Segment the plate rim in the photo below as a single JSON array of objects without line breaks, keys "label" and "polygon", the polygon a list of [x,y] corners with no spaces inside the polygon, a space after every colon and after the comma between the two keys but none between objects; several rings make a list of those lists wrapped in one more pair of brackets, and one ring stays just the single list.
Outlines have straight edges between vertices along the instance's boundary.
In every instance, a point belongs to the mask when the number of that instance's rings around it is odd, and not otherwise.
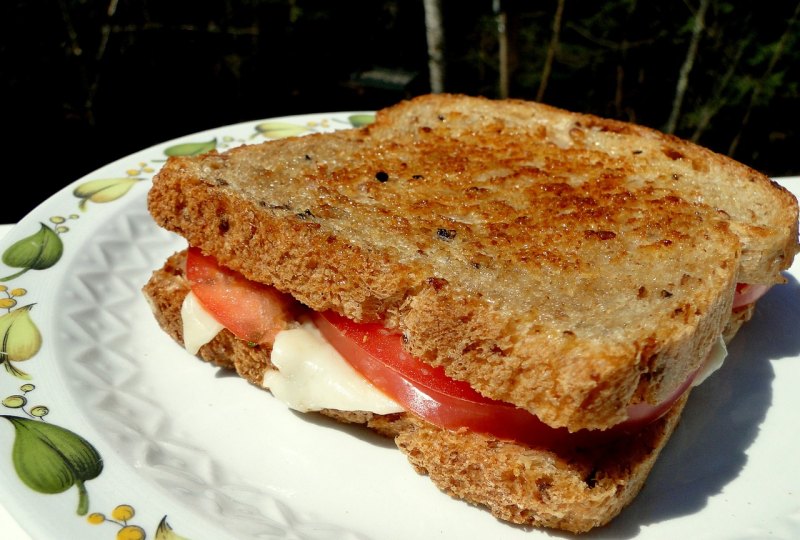
[{"label": "plate rim", "polygon": [[[226,131],[235,132],[266,122],[308,122],[317,119],[349,116],[363,114],[373,114],[375,111],[355,110],[348,111],[310,113],[280,116],[234,123],[179,136],[150,146],[112,161],[76,179],[49,196],[21,219],[0,241],[0,249],[6,250],[22,238],[32,235],[29,226],[38,222],[46,221],[51,208],[54,209],[68,200],[75,203],[75,190],[89,182],[103,179],[106,171],[118,168],[124,170],[123,165],[140,160],[140,156],[158,153],[167,148],[186,143],[196,138],[206,137]],[[4,509],[29,533],[37,537],[49,531],[49,525],[42,529],[40,523],[51,520],[31,520],[31,512],[9,500],[8,495],[9,489],[0,486],[0,500]],[[115,204],[118,200],[122,204],[133,199],[128,193],[136,193],[135,188],[142,194],[157,168],[150,172],[145,172],[142,183],[132,183],[130,189],[117,198],[98,202],[87,198],[87,205],[96,215],[107,219],[115,213]],[[773,177],[773,179],[800,198],[800,176]],[[50,223],[55,228],[69,222],[68,216],[62,216],[66,221]],[[7,413],[7,409],[0,409],[0,413]],[[17,516],[24,516],[22,520]]]}]

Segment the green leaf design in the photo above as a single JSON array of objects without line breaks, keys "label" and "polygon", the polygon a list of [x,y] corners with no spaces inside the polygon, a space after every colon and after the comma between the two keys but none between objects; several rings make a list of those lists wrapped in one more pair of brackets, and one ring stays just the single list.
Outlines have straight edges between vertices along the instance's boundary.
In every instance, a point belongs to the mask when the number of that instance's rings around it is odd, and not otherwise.
[{"label": "green leaf design", "polygon": [[370,124],[375,121],[375,115],[371,113],[367,114],[356,114],[348,116],[348,120],[353,127],[362,127]]},{"label": "green leaf design", "polygon": [[41,270],[49,268],[58,262],[63,252],[63,244],[57,233],[45,224],[40,223],[40,230],[35,233],[16,242],[3,252],[2,261],[7,265],[14,268],[23,268],[20,272],[1,278],[0,281],[9,281],[32,269]]},{"label": "green leaf design", "polygon": [[80,198],[79,208],[84,212],[88,202],[103,203],[114,201],[125,195],[131,188],[135,184],[143,180],[143,178],[133,177],[124,177],[122,178],[114,178],[93,180],[84,183],[75,188],[73,192],[74,196]]},{"label": "green leaf design", "polygon": [[308,131],[307,127],[300,125],[285,122],[269,121],[258,124],[255,128],[259,133],[268,138],[272,139],[289,138],[287,137],[297,136]]},{"label": "green leaf design", "polygon": [[186,537],[176,534],[166,520],[168,518],[164,516],[159,523],[156,532],[155,536],[155,540],[188,540]]},{"label": "green leaf design", "polygon": [[40,331],[31,318],[30,314],[33,304],[18,308],[0,316],[0,361],[9,373],[19,378],[30,380],[30,376],[13,366],[11,362],[16,362],[28,360],[37,354],[42,344],[42,337]]},{"label": "green leaf design", "polygon": [[77,511],[78,515],[84,515],[88,512],[89,502],[85,482],[97,477],[103,470],[102,458],[94,447],[87,441],[73,432],[61,427],[41,421],[12,416],[1,416],[11,422],[15,430],[15,438],[12,451],[12,460],[16,471],[21,481],[31,489],[40,493],[49,494],[61,493],[73,486],[77,487],[79,494]]},{"label": "green leaf design", "polygon": [[196,156],[210,151],[216,149],[217,145],[217,139],[215,138],[206,142],[184,143],[168,147],[164,150],[164,154],[168,156]]}]

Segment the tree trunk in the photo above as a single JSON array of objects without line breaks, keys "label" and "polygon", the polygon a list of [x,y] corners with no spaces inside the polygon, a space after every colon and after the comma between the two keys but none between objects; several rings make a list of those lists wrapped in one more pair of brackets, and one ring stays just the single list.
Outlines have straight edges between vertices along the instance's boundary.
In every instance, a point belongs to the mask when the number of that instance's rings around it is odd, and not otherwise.
[{"label": "tree trunk", "polygon": [[673,134],[676,128],[678,120],[680,116],[680,112],[688,83],[688,79],[697,55],[700,38],[705,28],[705,14],[709,5],[709,0],[702,0],[694,19],[694,23],[690,42],[684,62],[680,70],[671,112],[665,130],[668,133]]},{"label": "tree trunk", "polygon": [[560,40],[560,35],[561,23],[565,4],[565,0],[558,0],[556,11],[554,15],[552,26],[552,33],[546,56],[539,87],[536,96],[536,101],[542,101],[549,80],[556,49],[558,48]]},{"label": "tree trunk", "polygon": [[432,93],[440,93],[444,91],[445,71],[444,48],[444,32],[442,24],[442,0],[424,0],[424,5],[426,32],[428,55],[428,63],[430,86]]},{"label": "tree trunk", "polygon": [[507,17],[506,12],[502,9],[500,0],[493,0],[493,10],[496,22],[497,31],[498,47],[499,81],[499,87],[498,89],[499,97],[504,99],[509,96],[509,69],[508,46],[507,23]]}]

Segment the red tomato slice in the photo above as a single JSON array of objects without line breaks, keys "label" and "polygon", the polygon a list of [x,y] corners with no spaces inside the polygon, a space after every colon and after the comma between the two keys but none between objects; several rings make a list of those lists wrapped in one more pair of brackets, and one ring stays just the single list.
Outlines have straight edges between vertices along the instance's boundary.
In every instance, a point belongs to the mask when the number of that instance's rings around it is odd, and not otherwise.
[{"label": "red tomato slice", "polygon": [[771,288],[769,285],[749,284],[740,283],[736,285],[736,290],[733,302],[733,309],[748,305],[753,303],[761,297]]},{"label": "red tomato slice", "polygon": [[573,434],[564,428],[551,428],[529,412],[504,402],[493,400],[479,394],[466,383],[449,378],[441,367],[433,367],[412,356],[403,348],[401,335],[388,332],[380,323],[360,324],[332,312],[315,313],[312,318],[323,335],[352,366],[381,390],[407,409],[433,424],[451,430],[466,429],[532,445],[542,444],[550,446],[562,445],[597,444],[614,437],[640,429],[663,415],[688,388],[694,377],[691,377],[667,399],[659,405],[641,403],[628,408],[629,419],[609,430],[601,431],[582,430]]},{"label": "red tomato slice", "polygon": [[291,318],[290,307],[294,301],[290,296],[281,293],[272,287],[254,282],[229,269],[219,266],[213,257],[203,255],[199,249],[191,247],[188,251],[186,262],[186,275],[192,291],[201,303],[215,318],[238,338],[255,344],[271,344],[279,331],[283,329]]},{"label": "red tomato slice", "polygon": [[453,430],[464,428],[508,439],[520,440],[531,443],[546,443],[566,434],[566,430],[554,430],[526,411],[505,403],[492,400],[480,395],[466,383],[448,377],[442,368],[435,368],[413,357],[403,348],[401,336],[388,331],[379,323],[357,323],[331,312],[313,314],[313,320],[323,335],[352,366],[382,391],[397,401],[401,406],[437,426]]},{"label": "red tomato slice", "polygon": [[[479,394],[466,383],[449,378],[441,367],[433,367],[412,356],[403,348],[401,335],[386,330],[380,323],[361,324],[331,312],[313,314],[313,320],[324,336],[352,366],[382,391],[402,405],[407,410],[440,427],[453,430],[466,429],[532,445],[594,445],[641,428],[662,416],[687,389],[692,381],[692,376],[667,399],[659,405],[637,404],[628,408],[629,419],[608,430],[570,432],[564,428],[555,429],[548,426],[531,413],[507,403],[490,399]],[[213,257],[203,255],[198,248],[190,248],[187,255],[186,274],[192,290],[206,309],[222,324],[239,338],[254,343],[272,343],[276,334],[291,320],[291,308],[295,300],[271,287],[253,282],[233,271],[218,265]]]}]

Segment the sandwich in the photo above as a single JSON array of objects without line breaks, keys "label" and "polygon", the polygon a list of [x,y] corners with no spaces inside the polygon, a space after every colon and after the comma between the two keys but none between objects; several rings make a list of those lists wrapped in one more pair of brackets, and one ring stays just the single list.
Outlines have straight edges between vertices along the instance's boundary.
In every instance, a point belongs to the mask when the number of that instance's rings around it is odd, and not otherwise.
[{"label": "sandwich", "polygon": [[339,421],[360,424],[393,439],[417,472],[427,475],[441,490],[513,523],[580,533],[608,523],[633,500],[677,424],[692,388],[722,364],[726,345],[752,313],[756,300],[782,278],[798,249],[798,204],[789,192],[749,167],[683,140],[644,127],[524,101],[440,94],[416,97],[377,112],[372,125],[276,140],[190,157],[171,157],[154,178],[147,206],[156,224],[185,238],[186,249],[172,255],[142,288],[162,329],[197,357],[229,369],[299,411],[320,413]]}]

